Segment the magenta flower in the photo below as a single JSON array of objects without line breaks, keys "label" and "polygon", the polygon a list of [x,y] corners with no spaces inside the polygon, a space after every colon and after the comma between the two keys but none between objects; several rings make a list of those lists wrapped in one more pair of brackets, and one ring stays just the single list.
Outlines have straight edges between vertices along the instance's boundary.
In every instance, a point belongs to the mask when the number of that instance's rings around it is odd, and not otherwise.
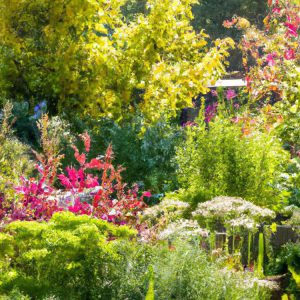
[{"label": "magenta flower", "polygon": [[272,11],[274,14],[280,14],[281,12],[281,8],[279,7],[274,7]]},{"label": "magenta flower", "polygon": [[78,197],[75,201],[73,206],[69,206],[68,209],[69,211],[74,213],[76,214],[83,215],[83,214],[87,215],[91,215],[92,211],[92,206],[85,202],[81,202],[79,198]]},{"label": "magenta flower", "polygon": [[142,195],[142,196],[147,197],[149,197],[149,199],[152,195],[150,191],[144,191]]},{"label": "magenta flower", "polygon": [[269,66],[271,67],[275,65],[276,63],[275,64],[275,59],[277,56],[277,55],[274,51],[273,53],[269,53],[266,58],[266,60]]},{"label": "magenta flower", "polygon": [[235,91],[236,90],[230,89],[229,88],[226,92],[226,99],[229,101],[234,98],[238,96],[237,95]]},{"label": "magenta flower", "polygon": [[292,60],[296,58],[296,57],[294,49],[289,49],[287,50],[286,50],[284,54],[284,58],[287,60]]},{"label": "magenta flower", "polygon": [[218,103],[216,102],[211,105],[208,105],[205,111],[205,122],[209,123],[214,117],[216,115],[217,111]]},{"label": "magenta flower", "polygon": [[288,36],[292,36],[297,37],[298,35],[297,30],[297,26],[296,26],[293,24],[289,22],[287,22],[283,24],[287,27],[287,34]]}]

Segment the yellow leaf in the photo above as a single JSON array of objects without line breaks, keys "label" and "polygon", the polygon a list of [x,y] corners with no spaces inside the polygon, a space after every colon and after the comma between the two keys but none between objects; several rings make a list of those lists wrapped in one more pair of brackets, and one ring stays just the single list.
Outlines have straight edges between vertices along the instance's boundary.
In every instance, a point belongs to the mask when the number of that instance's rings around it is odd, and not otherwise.
[{"label": "yellow leaf", "polygon": [[272,223],[270,229],[271,227],[271,230],[274,234],[277,230],[277,224],[276,223]]}]

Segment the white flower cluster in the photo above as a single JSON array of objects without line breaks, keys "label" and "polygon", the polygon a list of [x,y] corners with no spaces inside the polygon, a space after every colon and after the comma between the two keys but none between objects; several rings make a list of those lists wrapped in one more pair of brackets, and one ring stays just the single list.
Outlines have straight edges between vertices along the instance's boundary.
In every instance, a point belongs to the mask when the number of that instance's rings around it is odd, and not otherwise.
[{"label": "white flower cluster", "polygon": [[[227,268],[222,268],[221,270],[220,268],[220,273],[224,276],[231,276],[229,277],[238,279],[237,283],[238,283],[239,287],[244,289],[245,290],[254,288],[256,285],[263,288],[271,290],[279,291],[280,287],[276,281],[261,279],[257,278],[253,273],[245,272],[231,272],[233,271]],[[243,279],[241,281],[241,277],[242,275]]]},{"label": "white flower cluster", "polygon": [[167,227],[158,234],[158,238],[161,240],[165,240],[172,237],[179,237],[183,238],[190,237],[197,237],[195,236],[207,237],[209,233],[207,230],[203,229],[198,225],[197,221],[193,220],[180,219],[180,220],[170,223],[169,223]]},{"label": "white flower cluster", "polygon": [[209,218],[223,218],[227,219],[231,218],[235,218],[243,216],[247,216],[253,219],[271,219],[275,217],[275,213],[269,209],[260,207],[253,204],[241,198],[228,197],[224,196],[219,196],[221,197],[216,197],[209,201],[199,204],[197,208],[192,214],[195,216],[201,216]]},{"label": "white flower cluster", "polygon": [[252,219],[244,215],[243,215],[240,217],[236,218],[226,221],[226,225],[227,224],[232,227],[242,227],[246,229],[252,230],[252,229],[256,228],[256,222]]},{"label": "white flower cluster", "polygon": [[254,287],[255,285],[272,290],[276,290],[278,291],[280,290],[280,286],[275,281],[259,279],[257,278],[250,278],[252,279],[245,280],[243,281],[244,287],[249,288],[249,289]]},{"label": "white flower cluster", "polygon": [[166,213],[171,212],[176,215],[180,215],[183,211],[189,207],[188,203],[177,200],[167,199],[162,200],[159,204],[152,207],[150,207],[144,210],[143,215],[145,217],[149,217],[149,218],[153,217],[157,217],[163,213]]}]

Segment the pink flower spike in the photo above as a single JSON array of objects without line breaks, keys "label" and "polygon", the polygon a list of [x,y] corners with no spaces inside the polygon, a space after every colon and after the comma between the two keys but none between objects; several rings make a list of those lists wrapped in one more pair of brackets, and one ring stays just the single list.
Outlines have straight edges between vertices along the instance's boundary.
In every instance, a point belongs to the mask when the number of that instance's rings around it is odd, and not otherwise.
[{"label": "pink flower spike", "polygon": [[150,191],[144,191],[142,195],[142,196],[147,197],[151,197],[152,195]]},{"label": "pink flower spike", "polygon": [[246,81],[247,87],[250,87],[251,83],[251,78],[248,76],[247,75],[245,79]]},{"label": "pink flower spike", "polygon": [[229,101],[234,98],[238,96],[237,95],[236,92],[232,89],[228,89],[226,92],[226,99]]}]

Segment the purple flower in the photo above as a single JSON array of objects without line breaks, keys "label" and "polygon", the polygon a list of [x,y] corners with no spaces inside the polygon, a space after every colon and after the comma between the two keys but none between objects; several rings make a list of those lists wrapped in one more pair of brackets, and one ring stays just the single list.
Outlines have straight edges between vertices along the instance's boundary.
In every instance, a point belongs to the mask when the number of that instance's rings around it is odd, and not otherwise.
[{"label": "purple flower", "polygon": [[34,112],[36,112],[36,113],[40,110],[40,106],[38,103],[34,108]]},{"label": "purple flower", "polygon": [[229,101],[234,98],[238,96],[237,95],[235,91],[236,90],[230,89],[229,88],[226,92],[226,99]]},{"label": "purple flower", "polygon": [[208,105],[205,111],[205,122],[209,123],[213,118],[216,115],[218,104],[217,102],[213,103],[212,105]]}]

